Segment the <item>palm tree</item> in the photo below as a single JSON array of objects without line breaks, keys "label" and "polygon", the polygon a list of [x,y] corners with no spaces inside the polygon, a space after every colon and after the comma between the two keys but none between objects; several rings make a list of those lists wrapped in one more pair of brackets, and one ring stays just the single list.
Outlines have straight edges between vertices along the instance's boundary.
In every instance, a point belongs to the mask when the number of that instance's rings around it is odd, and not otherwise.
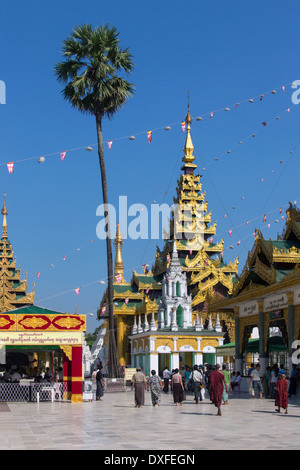
[{"label": "palm tree", "polygon": [[65,99],[70,102],[72,106],[82,112],[95,116],[98,142],[98,152],[101,176],[103,201],[105,210],[106,234],[107,266],[108,285],[107,292],[109,327],[109,374],[112,378],[117,375],[116,343],[113,312],[113,266],[111,232],[108,208],[108,193],[103,143],[102,124],[103,118],[112,118],[115,114],[125,103],[129,97],[133,96],[134,86],[121,75],[128,75],[133,71],[134,67],[131,54],[128,48],[124,49],[120,47],[119,33],[115,27],[111,27],[107,24],[94,28],[87,23],[74,28],[69,37],[64,40],[62,55],[65,60],[55,65],[55,74],[59,82],[65,84],[62,94]]}]

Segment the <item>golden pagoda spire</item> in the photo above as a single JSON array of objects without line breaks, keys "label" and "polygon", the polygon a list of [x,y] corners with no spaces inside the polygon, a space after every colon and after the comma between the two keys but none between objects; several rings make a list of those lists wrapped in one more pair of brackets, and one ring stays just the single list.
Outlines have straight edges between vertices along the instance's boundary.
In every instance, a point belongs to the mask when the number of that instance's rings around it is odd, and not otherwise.
[{"label": "golden pagoda spire", "polygon": [[193,163],[195,157],[193,154],[194,148],[191,137],[191,126],[192,120],[189,109],[189,101],[188,103],[188,109],[187,114],[185,118],[186,126],[187,124],[186,133],[186,139],[184,149],[184,156],[182,160],[185,163],[184,168],[189,167],[195,168],[198,166],[194,164]]},{"label": "golden pagoda spire", "polygon": [[2,238],[7,238],[7,222],[6,217],[8,214],[8,212],[5,204],[5,200],[6,194],[4,194],[3,197],[4,198],[3,207],[1,213],[3,216],[3,231]]},{"label": "golden pagoda spire", "polygon": [[116,236],[114,242],[115,247],[116,245],[116,253],[115,260],[114,273],[115,277],[121,275],[123,281],[124,277],[124,270],[123,265],[122,252],[123,240],[120,231],[120,227],[118,222]]}]

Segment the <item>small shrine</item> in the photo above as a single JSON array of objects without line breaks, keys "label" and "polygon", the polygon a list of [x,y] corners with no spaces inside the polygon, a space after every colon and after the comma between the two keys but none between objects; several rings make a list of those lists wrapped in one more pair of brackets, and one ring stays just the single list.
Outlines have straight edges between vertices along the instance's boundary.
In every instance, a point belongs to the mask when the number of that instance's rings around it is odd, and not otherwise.
[{"label": "small shrine", "polygon": [[153,311],[150,321],[145,313],[143,324],[140,314],[137,322],[135,317],[130,337],[131,343],[131,349],[132,367],[142,367],[147,376],[153,369],[160,373],[166,366],[171,370],[179,368],[183,365],[191,366],[209,363],[215,364],[216,347],[223,345],[224,335],[218,316],[214,326],[210,315],[208,325],[204,329],[203,320],[197,313],[196,320],[192,320],[191,295],[187,295],[187,279],[178,260],[178,254],[175,241],[174,244],[170,264],[163,278],[162,285],[162,294],[158,307],[158,322],[156,323]]},{"label": "small shrine", "polygon": [[[2,372],[7,367],[13,370],[17,369],[25,380],[32,381],[48,367],[55,380],[56,370],[62,369],[60,380],[63,384],[63,398],[76,402],[82,402],[83,360],[83,334],[86,330],[86,315],[71,314],[60,312],[34,305],[34,290],[27,294],[27,279],[21,280],[20,268],[16,269],[16,261],[12,247],[7,235],[7,217],[8,213],[5,202],[2,209],[3,221],[3,231],[0,243],[0,338],[1,364]],[[14,384],[0,384],[2,386],[9,386]]]}]

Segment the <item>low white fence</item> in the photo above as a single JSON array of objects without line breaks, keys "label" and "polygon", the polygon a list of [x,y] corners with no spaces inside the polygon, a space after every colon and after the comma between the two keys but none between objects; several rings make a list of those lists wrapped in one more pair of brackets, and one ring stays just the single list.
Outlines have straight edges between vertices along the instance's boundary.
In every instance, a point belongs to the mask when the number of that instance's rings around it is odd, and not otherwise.
[{"label": "low white fence", "polygon": [[51,401],[63,401],[65,398],[66,384],[59,382],[50,383],[48,382],[35,383],[26,381],[27,382],[13,383],[0,383],[0,402],[22,402],[26,401],[28,402]]}]

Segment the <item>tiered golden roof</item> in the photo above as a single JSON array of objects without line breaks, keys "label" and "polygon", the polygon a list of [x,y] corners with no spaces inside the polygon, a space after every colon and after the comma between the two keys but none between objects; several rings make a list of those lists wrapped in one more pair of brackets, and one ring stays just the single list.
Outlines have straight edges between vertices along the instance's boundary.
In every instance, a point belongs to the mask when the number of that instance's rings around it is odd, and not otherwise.
[{"label": "tiered golden roof", "polygon": [[25,273],[25,279],[21,280],[21,275],[20,268],[16,269],[16,262],[12,248],[7,236],[7,217],[8,213],[4,199],[3,207],[1,213],[3,216],[3,222],[2,226],[3,230],[2,237],[0,241],[0,313],[24,306],[33,305],[34,301],[34,290],[30,293],[27,294],[27,273]]}]

